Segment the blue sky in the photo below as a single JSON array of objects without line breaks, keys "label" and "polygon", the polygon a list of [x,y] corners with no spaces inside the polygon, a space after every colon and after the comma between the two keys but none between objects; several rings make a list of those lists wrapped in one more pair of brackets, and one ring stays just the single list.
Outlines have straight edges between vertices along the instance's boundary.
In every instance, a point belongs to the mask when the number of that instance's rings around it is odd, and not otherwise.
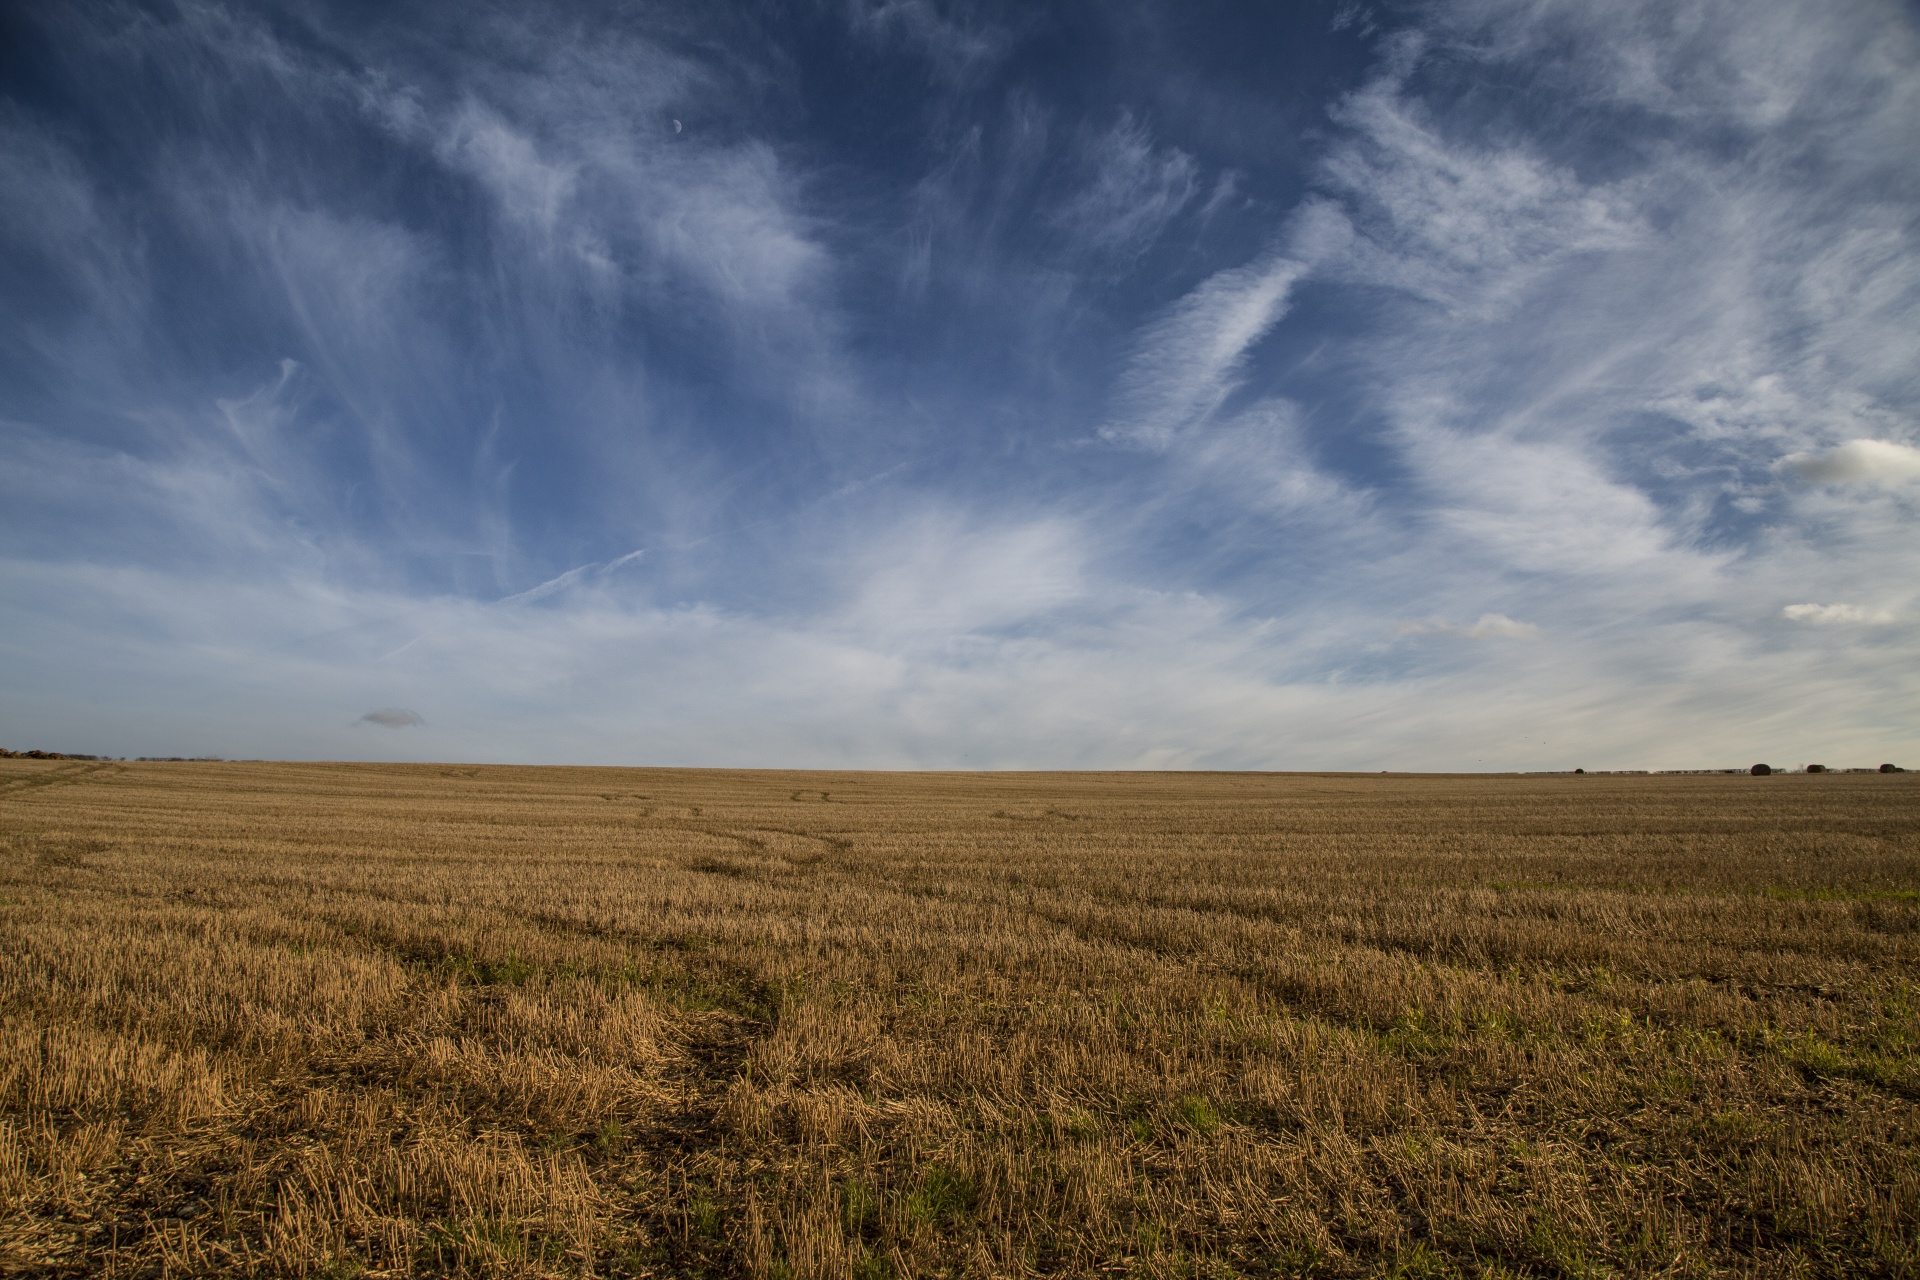
[{"label": "blue sky", "polygon": [[1920,10],[1899,0],[1470,0],[1425,4],[970,4],[896,0],[771,4],[202,3],[12,6],[0,43],[0,745],[139,755],[792,766],[1500,769],[1920,763],[1920,149]]}]

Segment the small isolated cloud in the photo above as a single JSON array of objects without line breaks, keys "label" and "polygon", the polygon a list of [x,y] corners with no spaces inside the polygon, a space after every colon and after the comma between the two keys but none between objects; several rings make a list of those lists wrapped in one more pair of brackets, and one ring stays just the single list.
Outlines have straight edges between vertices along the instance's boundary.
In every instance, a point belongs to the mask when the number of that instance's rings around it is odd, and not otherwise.
[{"label": "small isolated cloud", "polygon": [[1405,624],[1399,630],[1401,634],[1444,634],[1461,636],[1475,641],[1493,639],[1536,640],[1542,632],[1536,624],[1518,621],[1499,613],[1485,613],[1470,625],[1455,624],[1444,620],[1430,620]]},{"label": "small isolated cloud", "polygon": [[1782,615],[1791,620],[1816,625],[1842,625],[1847,624],[1880,625],[1892,622],[1894,617],[1888,612],[1871,610],[1852,604],[1831,604],[1802,603],[1785,606]]},{"label": "small isolated cloud", "polygon": [[1853,439],[1830,450],[1792,454],[1783,459],[1781,465],[1805,481],[1824,485],[1879,481],[1920,480],[1920,449],[1895,442],[1871,439]]},{"label": "small isolated cloud", "polygon": [[388,729],[400,729],[425,725],[425,719],[415,711],[397,708],[383,708],[369,711],[359,718],[359,723],[368,723]]}]

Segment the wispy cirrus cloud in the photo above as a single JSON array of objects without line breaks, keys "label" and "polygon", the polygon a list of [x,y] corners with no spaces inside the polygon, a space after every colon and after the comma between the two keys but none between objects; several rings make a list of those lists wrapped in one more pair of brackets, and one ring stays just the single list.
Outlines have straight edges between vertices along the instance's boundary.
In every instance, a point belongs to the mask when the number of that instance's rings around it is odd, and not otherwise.
[{"label": "wispy cirrus cloud", "polygon": [[[1896,5],[1446,0],[1352,44],[1375,59],[1307,112],[1286,163],[1251,152],[1182,90],[1211,75],[1218,103],[1275,118],[1274,88],[1193,63],[1133,93],[1069,13],[992,26],[969,10],[913,1],[731,21],[670,5],[549,22],[539,9],[422,7],[377,28],[323,6],[266,19],[217,3],[106,30],[76,10],[53,31],[79,78],[60,102],[3,105],[0,266],[15,304],[0,321],[0,636],[9,722],[92,734],[83,751],[754,764],[1480,768],[1690,764],[1765,755],[1898,756],[1920,714],[1907,618],[1920,296],[1912,165],[1920,44]],[[364,708],[429,708],[432,723],[354,718]],[[1076,63],[1073,83],[1034,71],[1037,48]],[[1127,66],[1192,58],[1168,43]]]},{"label": "wispy cirrus cloud", "polygon": [[1192,157],[1174,147],[1157,144],[1146,127],[1125,113],[1111,130],[1097,136],[1084,150],[1084,162],[1092,172],[1091,180],[1054,210],[1054,219],[1077,249],[1124,256],[1138,255],[1194,199],[1198,186],[1198,166]]},{"label": "wispy cirrus cloud", "polygon": [[969,15],[945,12],[932,0],[849,0],[846,11],[853,31],[881,44],[896,40],[923,53],[945,79],[963,83],[1004,54],[1012,39],[1005,30]]},{"label": "wispy cirrus cloud", "polygon": [[[1348,385],[1331,394],[1310,376],[1262,380],[1293,403],[1263,429],[1327,492],[1351,492],[1360,559],[1329,582],[1301,562],[1337,544],[1322,530],[1280,560],[1274,590],[1298,608],[1376,609],[1420,599],[1441,615],[1462,592],[1500,587],[1534,622],[1414,623],[1415,632],[1519,638],[1523,626],[1551,632],[1570,678],[1644,687],[1713,653],[1751,663],[1762,640],[1747,630],[1789,584],[1836,574],[1876,589],[1901,578],[1883,537],[1913,513],[1899,493],[1907,447],[1885,441],[1809,450],[1859,422],[1910,431],[1912,388],[1891,373],[1910,340],[1898,317],[1920,314],[1911,235],[1889,240],[1886,206],[1835,201],[1830,186],[1799,179],[1794,164],[1820,163],[1852,190],[1902,191],[1892,138],[1915,114],[1880,52],[1868,77],[1839,85],[1864,32],[1900,25],[1886,9],[1863,9],[1792,53],[1752,42],[1752,30],[1783,34],[1810,12],[1784,4],[1735,38],[1733,10],[1714,9],[1690,29],[1748,76],[1780,76],[1772,116],[1667,57],[1656,11],[1474,3],[1439,8],[1428,31],[1399,38],[1379,79],[1339,104],[1319,191],[1292,215],[1281,252],[1306,267],[1288,284],[1290,298],[1339,292],[1365,318],[1315,346],[1284,317],[1261,327],[1271,360],[1337,368]],[[1162,318],[1143,328],[1127,377],[1137,418],[1165,446],[1183,425],[1206,420],[1257,369],[1240,353],[1211,367],[1188,336],[1206,328]],[[1596,112],[1589,130],[1567,115],[1547,122],[1484,105],[1469,129],[1447,110],[1451,59],[1517,76],[1529,93],[1567,93]],[[1642,146],[1620,148],[1609,112],[1658,99],[1678,123]],[[1863,633],[1855,659],[1910,702],[1919,694],[1895,650]],[[1868,486],[1880,496],[1797,495],[1782,477]],[[1823,606],[1799,621],[1861,622],[1884,611]],[[1753,130],[1751,150],[1730,154],[1715,141],[1723,128]],[[1862,312],[1831,305],[1837,280],[1860,290]],[[1660,66],[1665,89],[1617,82],[1630,73]],[[1361,442],[1389,465],[1337,466]],[[1840,118],[1856,118],[1878,147],[1850,143]],[[1886,45],[1914,67],[1911,30]],[[1641,641],[1655,633],[1670,651],[1654,660]],[[1174,452],[1188,458],[1208,447],[1197,434]],[[1108,432],[1126,439],[1120,412]]]},{"label": "wispy cirrus cloud", "polygon": [[1141,331],[1121,379],[1114,418],[1101,430],[1106,438],[1161,446],[1212,416],[1240,386],[1251,348],[1284,315],[1290,289],[1308,270],[1304,263],[1277,255],[1265,260],[1215,273]]},{"label": "wispy cirrus cloud", "polygon": [[[1316,240],[1339,242],[1340,252],[1325,253],[1328,271],[1356,281],[1389,288],[1439,306],[1454,317],[1491,320],[1523,302],[1556,268],[1585,255],[1629,248],[1646,235],[1646,225],[1633,205],[1634,183],[1592,184],[1521,142],[1462,141],[1444,131],[1421,99],[1406,90],[1406,73],[1389,73],[1336,106],[1333,115],[1349,132],[1323,161],[1323,183],[1339,203],[1318,205],[1319,216],[1334,223],[1311,229]],[[1423,50],[1409,39],[1399,55],[1411,65]]]}]

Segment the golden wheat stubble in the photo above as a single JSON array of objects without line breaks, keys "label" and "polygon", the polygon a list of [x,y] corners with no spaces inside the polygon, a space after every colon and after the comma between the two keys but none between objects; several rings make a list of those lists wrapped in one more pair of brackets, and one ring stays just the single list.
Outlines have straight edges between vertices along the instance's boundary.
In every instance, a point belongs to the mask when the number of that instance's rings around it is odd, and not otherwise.
[{"label": "golden wheat stubble", "polygon": [[885,774],[316,765],[93,764],[0,761],[0,1262],[29,1271],[566,1275],[1250,1274],[1703,1272],[1900,1273],[1916,1264],[1920,779],[1913,775],[1606,778],[1196,774]]}]

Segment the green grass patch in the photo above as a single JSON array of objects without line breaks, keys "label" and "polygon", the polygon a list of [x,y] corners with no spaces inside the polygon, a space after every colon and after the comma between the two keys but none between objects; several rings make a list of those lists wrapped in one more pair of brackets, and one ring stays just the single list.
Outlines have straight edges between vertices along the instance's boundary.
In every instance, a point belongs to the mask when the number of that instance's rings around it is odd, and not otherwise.
[{"label": "green grass patch", "polygon": [[450,1222],[439,1222],[429,1225],[420,1252],[423,1263],[430,1257],[434,1266],[443,1271],[458,1272],[471,1270],[486,1273],[496,1272],[502,1268],[551,1261],[562,1252],[553,1243],[533,1236],[524,1226],[510,1218],[481,1215]]},{"label": "green grass patch", "polygon": [[1386,1274],[1396,1280],[1450,1280],[1462,1274],[1451,1258],[1421,1242],[1416,1242],[1398,1251]]},{"label": "green grass patch", "polygon": [[718,1239],[721,1234],[722,1215],[720,1206],[705,1188],[695,1187],[687,1199],[686,1214],[688,1225],[693,1234],[704,1239]]},{"label": "green grass patch", "polygon": [[964,1219],[973,1209],[979,1194],[977,1182],[968,1175],[939,1164],[928,1165],[923,1173],[920,1186],[907,1197],[903,1209],[907,1221],[914,1226],[938,1227],[951,1225]]},{"label": "green grass patch", "polygon": [[446,952],[427,967],[436,975],[453,981],[478,985],[497,985],[524,986],[542,972],[540,968],[522,958],[516,949],[511,949],[504,958],[491,958],[463,952]]},{"label": "green grass patch", "polygon": [[1209,1100],[1197,1093],[1181,1096],[1174,1108],[1184,1125],[1201,1136],[1211,1136],[1221,1125],[1221,1116]]},{"label": "green grass patch", "polygon": [[1397,1015],[1384,1031],[1378,1033],[1378,1042],[1385,1051],[1408,1059],[1429,1059],[1447,1056],[1458,1048],[1459,1038],[1456,1028],[1444,1026],[1417,1007]]},{"label": "green grass patch", "polygon": [[881,1206],[880,1197],[864,1183],[858,1180],[849,1180],[840,1186],[840,1209],[843,1226],[850,1236],[861,1236],[878,1218]]}]

